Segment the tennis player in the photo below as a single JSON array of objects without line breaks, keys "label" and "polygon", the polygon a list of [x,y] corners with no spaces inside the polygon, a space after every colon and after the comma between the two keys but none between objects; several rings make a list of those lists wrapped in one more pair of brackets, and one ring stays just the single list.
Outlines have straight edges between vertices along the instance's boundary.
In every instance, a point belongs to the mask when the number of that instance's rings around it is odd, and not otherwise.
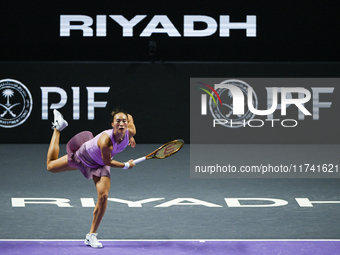
[{"label": "tennis player", "polygon": [[97,190],[98,198],[93,214],[93,218],[91,228],[85,239],[85,244],[95,248],[100,248],[104,246],[97,240],[97,230],[106,210],[108,195],[110,188],[110,167],[116,167],[126,169],[130,169],[135,165],[132,159],[124,163],[113,160],[112,157],[116,154],[122,151],[129,145],[134,148],[136,143],[133,137],[136,133],[136,130],[132,116],[123,111],[112,111],[112,129],[106,130],[94,137],[91,132],[87,131],[82,132],[74,136],[66,145],[67,154],[59,158],[59,146],[60,132],[69,125],[60,112],[54,109],[54,120],[52,129],[54,129],[47,155],[47,168],[49,172],[56,173],[79,169],[87,179],[93,179]]}]

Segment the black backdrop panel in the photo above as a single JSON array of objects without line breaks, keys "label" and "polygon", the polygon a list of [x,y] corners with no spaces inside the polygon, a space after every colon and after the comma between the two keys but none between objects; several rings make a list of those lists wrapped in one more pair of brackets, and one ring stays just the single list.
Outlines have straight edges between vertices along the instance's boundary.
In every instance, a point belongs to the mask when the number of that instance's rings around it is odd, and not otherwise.
[{"label": "black backdrop panel", "polygon": [[[141,143],[162,143],[171,139],[182,138],[188,143],[190,139],[190,78],[207,78],[218,77],[241,78],[272,77],[276,78],[285,77],[307,78],[312,77],[339,77],[340,71],[340,64],[327,63],[307,63],[303,64],[285,63],[226,63],[222,64],[194,63],[161,63],[152,64],[148,63],[90,62],[86,63],[74,62],[2,62],[0,66],[0,79],[13,79],[21,82],[27,87],[32,95],[33,107],[30,117],[21,125],[11,128],[0,127],[0,143],[49,143],[52,131],[50,127],[53,119],[51,105],[59,103],[61,98],[58,93],[50,93],[48,97],[48,119],[43,118],[43,109],[42,91],[49,87],[57,87],[66,92],[67,100],[60,109],[69,123],[69,127],[62,132],[61,142],[67,142],[77,131],[90,130],[95,134],[110,127],[110,113],[113,108],[120,107],[131,113],[134,118],[137,129],[136,142]],[[321,135],[311,135],[312,129],[294,130],[293,135],[289,137],[278,135],[271,139],[266,139],[266,128],[260,135],[252,136],[251,141],[240,131],[237,136],[228,134],[230,143],[295,143],[339,143],[338,127],[331,124],[336,120],[327,118],[327,114],[322,114],[319,121],[312,122],[320,130],[324,130]],[[107,102],[106,107],[94,107],[94,119],[88,118],[88,88],[97,88],[109,87],[109,91],[105,93],[95,93],[93,101],[98,102]],[[73,88],[79,89],[79,119],[74,119],[74,92]],[[331,111],[338,111],[338,102],[334,99]],[[1,94],[0,100],[2,105],[6,105],[6,98]],[[14,97],[9,102],[14,105]]]},{"label": "black backdrop panel", "polygon": [[[121,1],[113,0],[81,1],[77,0],[69,1],[47,1],[43,0],[29,1],[2,1],[0,8],[1,60],[12,61],[34,60],[48,61],[149,61],[149,41],[155,41],[157,45],[156,60],[169,61],[339,61],[340,51],[337,43],[340,21],[339,11],[340,3],[336,1],[320,1],[302,0],[272,1],[250,0],[216,1],[207,0],[193,1],[155,1],[151,0],[141,1]],[[184,17],[191,15],[200,15],[209,17],[216,26],[209,36],[197,36],[191,37],[184,34]],[[82,15],[91,21],[92,25],[86,26],[93,31],[93,36],[84,36],[82,31],[72,29],[69,36],[60,36],[61,20],[61,15]],[[220,20],[220,16],[230,16],[230,22],[245,23],[247,16],[256,16],[256,37],[247,37],[245,30],[231,29],[229,38],[221,36],[220,30],[225,24]],[[133,27],[133,33],[131,37],[123,36],[123,28],[109,15],[120,15],[129,21],[138,15],[147,15]],[[156,30],[149,36],[143,37],[142,33],[154,17],[164,14],[169,21],[159,23]],[[173,36],[161,29],[169,22],[180,36]],[[193,29],[197,31],[204,31],[209,25],[205,22],[195,22]],[[70,25],[81,25],[82,21],[72,21]],[[97,22],[97,16],[104,16],[105,23],[100,18]],[[106,24],[101,27],[103,32],[98,32],[101,24]],[[105,29],[106,36],[101,36]]]}]

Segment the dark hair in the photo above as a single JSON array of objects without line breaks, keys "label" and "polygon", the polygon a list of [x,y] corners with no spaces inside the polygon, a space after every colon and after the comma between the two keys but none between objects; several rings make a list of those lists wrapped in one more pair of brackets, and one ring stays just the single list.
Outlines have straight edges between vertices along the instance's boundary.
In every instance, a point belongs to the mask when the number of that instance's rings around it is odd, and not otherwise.
[{"label": "dark hair", "polygon": [[111,123],[112,123],[116,114],[121,113],[125,114],[128,119],[128,113],[125,111],[119,108],[117,108],[115,109],[111,112]]}]

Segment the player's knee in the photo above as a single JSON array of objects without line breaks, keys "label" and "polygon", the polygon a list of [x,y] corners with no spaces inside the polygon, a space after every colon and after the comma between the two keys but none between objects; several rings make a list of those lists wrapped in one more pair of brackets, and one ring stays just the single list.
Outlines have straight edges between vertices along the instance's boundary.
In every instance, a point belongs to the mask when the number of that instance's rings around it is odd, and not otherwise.
[{"label": "player's knee", "polygon": [[54,173],[54,168],[51,162],[47,162],[47,170],[50,172]]},{"label": "player's knee", "polygon": [[102,204],[107,202],[108,198],[108,193],[101,193],[100,195],[99,193],[98,200],[101,204],[102,202]]}]

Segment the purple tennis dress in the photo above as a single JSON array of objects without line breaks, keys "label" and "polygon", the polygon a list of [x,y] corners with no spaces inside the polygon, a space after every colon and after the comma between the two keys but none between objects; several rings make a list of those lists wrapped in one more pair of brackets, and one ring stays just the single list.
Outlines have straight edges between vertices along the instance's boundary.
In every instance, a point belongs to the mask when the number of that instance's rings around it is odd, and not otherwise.
[{"label": "purple tennis dress", "polygon": [[101,155],[101,151],[97,144],[99,138],[104,132],[109,135],[113,145],[113,149],[111,155],[111,157],[120,152],[124,150],[127,146],[129,142],[129,131],[127,130],[124,138],[122,142],[118,144],[115,140],[113,133],[113,129],[109,129],[111,130],[106,130],[94,137],[92,133],[88,131],[84,131],[79,133],[69,140],[66,147],[67,152],[68,156],[68,163],[70,167],[78,168],[87,179],[92,179],[94,175],[99,177],[106,176],[110,177],[110,166],[104,165]]}]

